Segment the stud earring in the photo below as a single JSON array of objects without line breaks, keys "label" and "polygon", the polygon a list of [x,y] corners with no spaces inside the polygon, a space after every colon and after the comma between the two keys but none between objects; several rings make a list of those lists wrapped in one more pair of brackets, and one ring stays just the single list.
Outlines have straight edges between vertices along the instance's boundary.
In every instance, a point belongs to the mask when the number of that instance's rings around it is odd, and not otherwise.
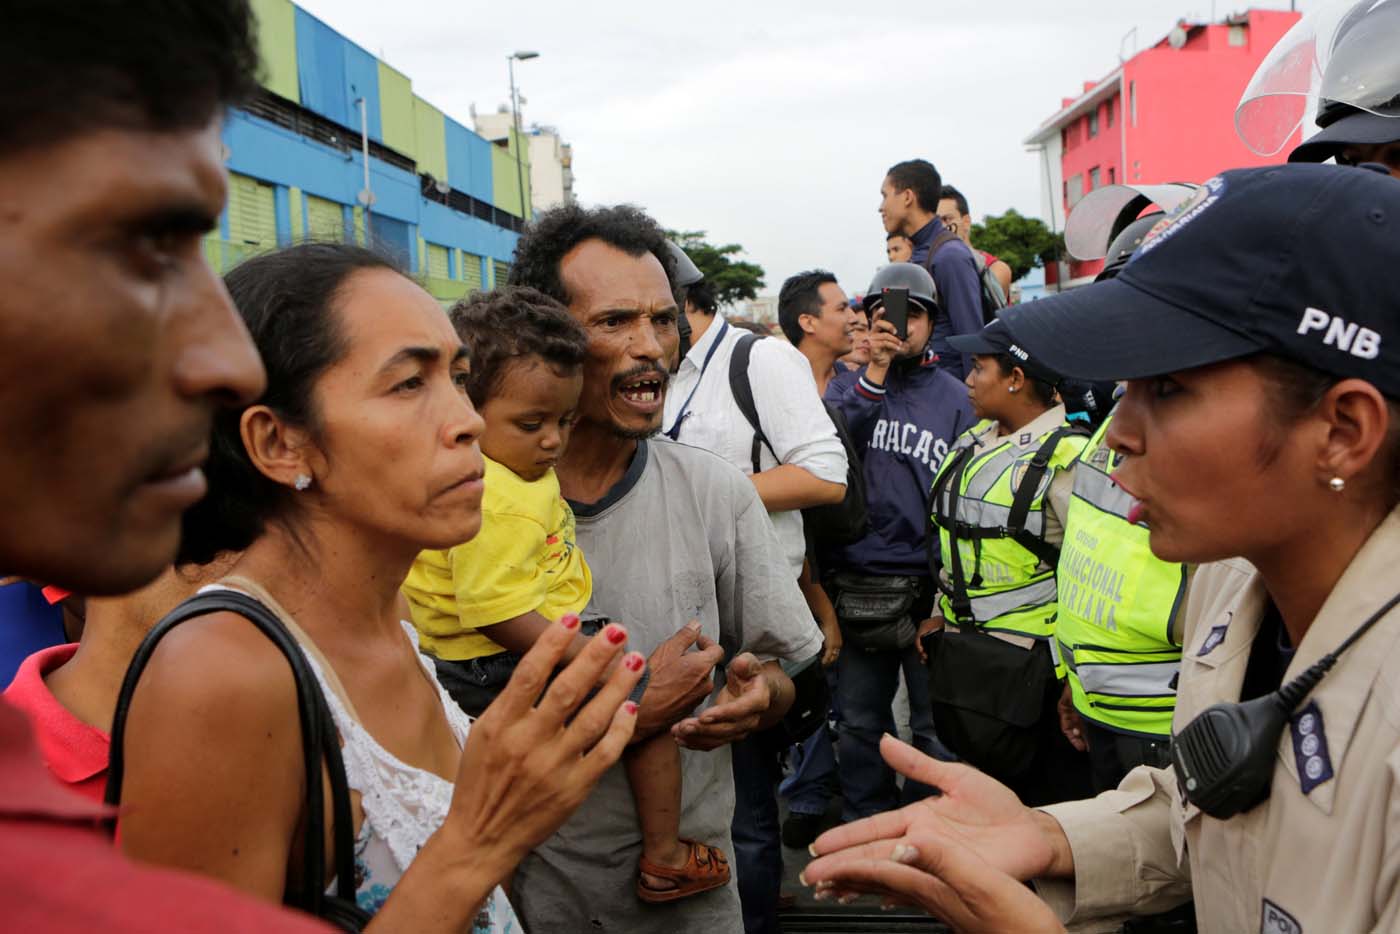
[{"label": "stud earring", "polygon": [[298,491],[304,491],[310,487],[312,483],[312,479],[309,475],[303,474],[298,474],[294,481],[294,488]]},{"label": "stud earring", "polygon": [[1015,393],[1018,391],[1018,387],[1009,387],[1008,390],[1011,393]]},{"label": "stud earring", "polygon": [[1346,482],[1341,476],[1333,476],[1328,482],[1328,487],[1335,493],[1342,493],[1345,488]]}]

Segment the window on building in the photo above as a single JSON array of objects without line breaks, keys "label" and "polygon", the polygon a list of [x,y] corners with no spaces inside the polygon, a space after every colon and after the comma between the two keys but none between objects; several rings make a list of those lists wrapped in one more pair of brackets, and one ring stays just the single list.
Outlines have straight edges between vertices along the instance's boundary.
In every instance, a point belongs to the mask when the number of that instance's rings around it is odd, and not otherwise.
[{"label": "window on building", "polygon": [[344,207],[338,203],[308,194],[305,198],[307,221],[307,234],[310,239],[321,241],[344,241],[346,237],[345,212]]},{"label": "window on building", "polygon": [[426,247],[426,256],[427,276],[435,278],[446,279],[450,278],[450,269],[449,252],[446,247],[438,244],[428,243]]},{"label": "window on building", "polygon": [[469,293],[481,290],[483,286],[483,261],[482,256],[463,251],[461,255],[461,279],[467,283]]},{"label": "window on building", "polygon": [[1129,101],[1130,123],[1131,127],[1137,127],[1138,123],[1138,116],[1136,90],[1136,85],[1135,81],[1129,81]]},{"label": "window on building", "polygon": [[1116,95],[1107,102],[1105,110],[1107,128],[1112,129],[1115,123],[1115,111],[1119,103],[1119,99]]},{"label": "window on building", "polygon": [[1087,116],[1087,134],[1089,138],[1093,138],[1097,136],[1099,131],[1099,118],[1098,109],[1096,108]]},{"label": "window on building", "polygon": [[1100,171],[1098,167],[1089,169],[1087,191],[1092,191],[1100,187]]},{"label": "window on building", "polygon": [[1071,208],[1081,200],[1084,194],[1084,180],[1082,174],[1077,174],[1066,181],[1067,188],[1066,197],[1067,206]]},{"label": "window on building", "polygon": [[1246,27],[1242,25],[1234,25],[1229,28],[1228,35],[1228,45],[1234,47],[1244,47],[1247,43]]},{"label": "window on building", "polygon": [[1107,180],[1109,185],[1112,185],[1116,183],[1116,168],[1111,166],[1107,169]]},{"label": "window on building", "polygon": [[1062,141],[1062,149],[1067,150],[1071,148],[1071,135],[1069,127],[1063,128],[1061,133]]}]

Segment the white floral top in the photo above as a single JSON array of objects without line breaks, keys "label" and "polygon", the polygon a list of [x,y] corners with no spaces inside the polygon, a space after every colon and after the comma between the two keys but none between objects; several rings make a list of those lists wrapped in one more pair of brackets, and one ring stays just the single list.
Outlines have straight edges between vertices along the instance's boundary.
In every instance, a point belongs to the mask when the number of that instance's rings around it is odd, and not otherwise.
[{"label": "white floral top", "polygon": [[[337,692],[332,689],[315,658],[306,657],[320,684],[341,735],[348,787],[360,793],[364,819],[355,847],[356,894],[359,907],[372,914],[378,911],[423,844],[444,822],[451,800],[454,785],[433,773],[407,765],[383,748],[347,710]],[[523,930],[503,890],[497,887],[481,908],[471,930],[473,934],[519,934]],[[430,679],[436,684],[450,726],[460,746],[465,743],[471,721],[438,683],[430,664],[417,655]],[[411,623],[401,623],[417,654],[417,635]]]}]

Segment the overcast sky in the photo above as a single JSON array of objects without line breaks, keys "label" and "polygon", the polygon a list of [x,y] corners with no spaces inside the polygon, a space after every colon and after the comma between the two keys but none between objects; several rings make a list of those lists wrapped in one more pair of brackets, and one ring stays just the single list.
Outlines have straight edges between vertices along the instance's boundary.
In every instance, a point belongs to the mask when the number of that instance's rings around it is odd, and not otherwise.
[{"label": "overcast sky", "polygon": [[[1086,81],[1099,79],[1116,67],[1120,48],[1144,48],[1164,36],[1178,18],[1210,19],[1211,0],[1023,0],[874,3],[825,0],[715,0],[691,4],[613,0],[466,3],[456,0],[300,0],[301,6],[411,77],[416,92],[470,127],[469,107],[488,112],[509,101],[506,56],[515,49],[537,50],[542,57],[516,66],[524,121],[555,125],[574,148],[576,193],[584,203],[635,202],[670,228],[707,231],[713,241],[738,242],[766,271],[769,294],[796,270],[822,265],[835,271],[848,291],[861,291],[885,256],[876,205],[885,168],[904,158],[925,157],[968,196],[975,219],[1013,207],[1026,214],[1039,214],[1038,157],[1025,152],[1020,142]],[[1254,6],[1287,10],[1289,0],[1258,0]],[[1215,16],[1242,9],[1218,3]],[[1298,0],[1300,11],[1320,0]]]}]

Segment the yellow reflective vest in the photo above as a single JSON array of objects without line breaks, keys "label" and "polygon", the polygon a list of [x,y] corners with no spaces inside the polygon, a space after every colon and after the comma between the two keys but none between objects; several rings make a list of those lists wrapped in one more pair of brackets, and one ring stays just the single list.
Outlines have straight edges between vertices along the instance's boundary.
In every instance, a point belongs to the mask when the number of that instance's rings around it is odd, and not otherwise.
[{"label": "yellow reflective vest", "polygon": [[1172,625],[1185,590],[1186,566],[1157,560],[1148,547],[1148,527],[1126,521],[1132,499],[1109,479],[1117,458],[1104,441],[1110,418],[1086,445],[1075,471],[1057,577],[1058,619],[1055,633],[1077,710],[1082,716],[1115,731],[1157,738],[1170,736],[1181,656],[1181,647],[1173,641]]},{"label": "yellow reflective vest", "polygon": [[941,465],[933,485],[931,521],[936,532],[943,573],[939,576],[941,613],[949,622],[1050,641],[1056,615],[1056,571],[1058,550],[1045,541],[1044,500],[1056,472],[1073,468],[1087,440],[1064,423],[1037,436],[1012,434],[981,444],[991,424],[984,421],[959,437]]}]

